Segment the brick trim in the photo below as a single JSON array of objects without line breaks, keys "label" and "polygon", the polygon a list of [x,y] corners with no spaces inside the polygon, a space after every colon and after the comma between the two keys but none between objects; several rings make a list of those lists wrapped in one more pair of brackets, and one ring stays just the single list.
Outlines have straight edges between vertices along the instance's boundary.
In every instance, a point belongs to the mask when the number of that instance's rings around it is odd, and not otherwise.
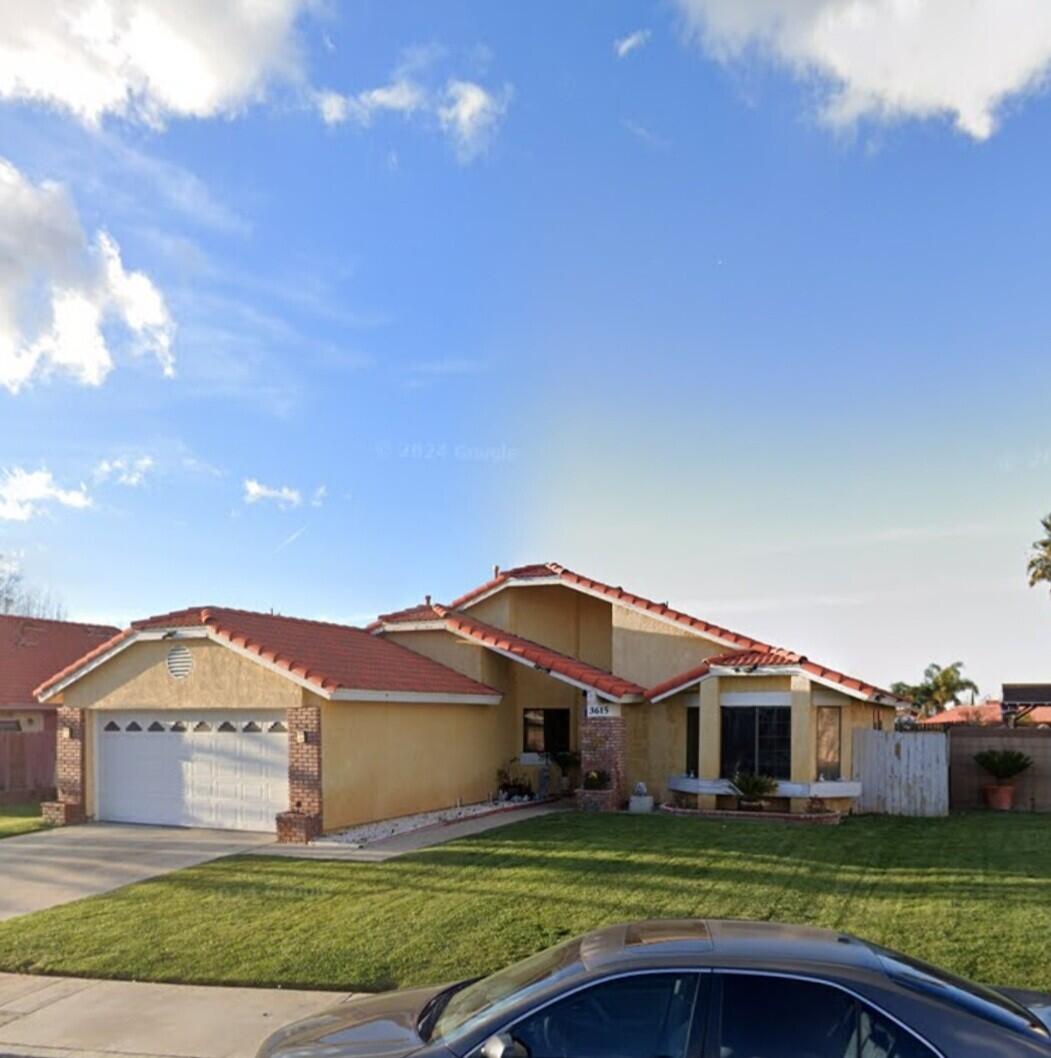
[{"label": "brick trim", "polygon": [[609,794],[606,798],[591,798],[588,807],[604,810],[614,810],[620,802],[626,766],[626,724],[624,716],[588,717],[586,704],[580,715],[580,746],[582,775],[586,776],[589,771],[604,771],[610,776],[610,791],[583,791],[589,793]]},{"label": "brick trim", "polygon": [[276,821],[279,843],[305,843],[321,833],[323,814],[321,765],[321,709],[319,705],[306,703],[288,709],[289,747],[288,777],[289,781],[289,810],[278,814]]},{"label": "brick trim", "polygon": [[85,744],[87,715],[84,710],[63,706],[57,709],[55,734],[56,742],[56,800],[42,805],[43,818],[56,825],[66,825],[83,822],[85,818]]}]

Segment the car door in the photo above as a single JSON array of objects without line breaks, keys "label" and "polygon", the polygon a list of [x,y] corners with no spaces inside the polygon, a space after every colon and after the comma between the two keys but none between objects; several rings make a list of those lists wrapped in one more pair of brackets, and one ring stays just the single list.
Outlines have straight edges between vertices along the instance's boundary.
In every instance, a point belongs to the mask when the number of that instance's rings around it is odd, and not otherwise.
[{"label": "car door", "polygon": [[711,1003],[708,1016],[708,1034],[704,1058],[938,1058],[938,1054],[909,1029],[843,989],[828,983],[803,978],[754,972],[723,972],[713,975]]},{"label": "car door", "polygon": [[700,1001],[702,975],[691,972],[636,973],[611,978],[578,989],[535,1010],[515,1022],[507,1031],[531,1058],[700,1058],[704,1024],[699,1019],[706,1005]]}]

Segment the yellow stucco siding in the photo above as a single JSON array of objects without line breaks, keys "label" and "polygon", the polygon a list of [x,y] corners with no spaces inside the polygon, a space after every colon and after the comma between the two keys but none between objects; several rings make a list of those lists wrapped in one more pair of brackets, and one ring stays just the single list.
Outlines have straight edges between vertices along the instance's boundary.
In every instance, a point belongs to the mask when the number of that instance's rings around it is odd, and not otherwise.
[{"label": "yellow stucco siding", "polygon": [[64,705],[86,709],[166,709],[219,708],[286,709],[300,703],[301,689],[288,678],[236,653],[224,645],[203,638],[177,641],[189,650],[193,663],[191,673],[183,679],[173,678],[167,670],[166,657],[173,642],[161,640],[135,643],[67,688],[64,694]]},{"label": "yellow stucco siding", "polygon": [[697,691],[676,695],[661,702],[624,706],[626,745],[626,784],[628,793],[638,781],[645,782],[650,793],[661,801],[668,799],[667,781],[670,776],[682,774],[685,770],[686,744],[686,707],[698,703]]},{"label": "yellow stucco siding", "polygon": [[612,625],[611,669],[618,675],[631,680],[643,687],[651,687],[674,675],[688,670],[709,657],[725,652],[727,648],[679,626],[653,618],[623,606],[613,605],[611,617]]},{"label": "yellow stucco siding", "polygon": [[498,749],[503,706],[417,703],[330,702],[309,696],[321,706],[323,827],[327,830],[466,803],[484,800],[496,790],[496,770],[506,762]]},{"label": "yellow stucco siding", "polygon": [[391,631],[384,633],[384,638],[428,657],[473,679],[484,682],[485,658],[492,654],[483,647],[445,630],[419,630],[415,631]]}]

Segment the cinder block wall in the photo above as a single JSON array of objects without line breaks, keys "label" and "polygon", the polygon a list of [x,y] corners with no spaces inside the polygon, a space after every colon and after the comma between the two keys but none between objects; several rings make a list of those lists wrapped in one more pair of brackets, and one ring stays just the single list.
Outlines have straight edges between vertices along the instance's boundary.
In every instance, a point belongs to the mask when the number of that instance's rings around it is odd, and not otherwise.
[{"label": "cinder block wall", "polygon": [[975,754],[986,749],[1017,749],[1034,759],[1033,766],[1016,779],[1015,811],[1051,812],[1051,729],[956,726],[950,730],[950,808],[955,809],[968,809],[984,807],[982,787],[995,780],[972,760]]}]

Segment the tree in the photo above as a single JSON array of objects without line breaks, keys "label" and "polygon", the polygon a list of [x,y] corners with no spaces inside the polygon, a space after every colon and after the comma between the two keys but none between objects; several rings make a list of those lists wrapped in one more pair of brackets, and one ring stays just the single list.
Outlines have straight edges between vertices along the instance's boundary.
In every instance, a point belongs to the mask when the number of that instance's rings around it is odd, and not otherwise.
[{"label": "tree", "polygon": [[0,614],[16,614],[21,616],[56,619],[62,620],[66,615],[62,601],[50,591],[27,583],[17,559],[0,553]]},{"label": "tree", "polygon": [[1034,542],[1033,551],[1029,560],[1028,567],[1029,583],[1031,587],[1043,583],[1051,587],[1051,513],[1040,521],[1045,534],[1043,539]]},{"label": "tree", "polygon": [[929,716],[946,708],[950,703],[959,704],[959,697],[963,692],[970,691],[973,697],[979,690],[975,682],[962,676],[963,662],[957,661],[945,667],[933,662],[925,668],[923,681],[919,684],[913,685],[900,681],[893,684],[891,689],[893,693],[899,697],[910,699],[922,717]]}]

